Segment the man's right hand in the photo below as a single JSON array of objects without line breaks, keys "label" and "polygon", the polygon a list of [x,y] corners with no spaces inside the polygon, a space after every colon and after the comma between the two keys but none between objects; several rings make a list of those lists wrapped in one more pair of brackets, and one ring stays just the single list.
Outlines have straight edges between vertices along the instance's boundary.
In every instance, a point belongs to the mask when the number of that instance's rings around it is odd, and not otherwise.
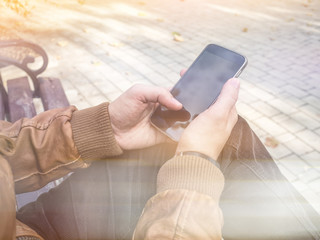
[{"label": "man's right hand", "polygon": [[220,95],[215,103],[195,119],[190,124],[185,130],[180,140],[176,151],[177,153],[185,151],[196,151],[207,155],[214,159],[217,159],[230,135],[233,128],[237,121],[238,117],[235,105],[238,98],[239,88],[240,86],[239,79],[234,78],[227,81],[224,86]]}]

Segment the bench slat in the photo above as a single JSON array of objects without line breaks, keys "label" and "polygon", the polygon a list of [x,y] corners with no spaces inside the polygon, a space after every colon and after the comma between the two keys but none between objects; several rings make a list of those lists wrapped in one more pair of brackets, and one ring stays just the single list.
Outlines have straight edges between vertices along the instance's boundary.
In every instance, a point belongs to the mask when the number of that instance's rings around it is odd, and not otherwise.
[{"label": "bench slat", "polygon": [[19,78],[13,79],[7,81],[8,87],[8,101],[10,116],[10,121],[13,122],[25,117],[27,118],[31,118],[36,115],[35,105],[34,107],[32,92],[27,77],[23,77]]},{"label": "bench slat", "polygon": [[59,79],[55,78],[39,78],[39,94],[41,98],[43,105],[45,111],[50,109],[66,107],[70,105],[63,88],[61,83]]},{"label": "bench slat", "polygon": [[0,90],[0,120],[4,120],[5,118],[5,107],[3,99],[2,93]]},{"label": "bench slat", "polygon": [[0,120],[5,120],[6,112],[6,106],[5,108],[7,101],[7,97],[5,88],[4,88],[1,76],[0,74]]}]

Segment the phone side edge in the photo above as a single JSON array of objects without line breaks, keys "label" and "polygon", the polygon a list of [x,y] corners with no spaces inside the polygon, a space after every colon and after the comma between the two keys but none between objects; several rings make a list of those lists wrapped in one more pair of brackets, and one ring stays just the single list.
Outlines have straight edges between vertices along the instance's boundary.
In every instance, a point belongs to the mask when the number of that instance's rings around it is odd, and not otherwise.
[{"label": "phone side edge", "polygon": [[233,76],[236,78],[238,78],[244,69],[247,65],[248,64],[248,60],[244,55],[237,53],[237,54],[241,55],[244,59],[244,63],[242,65],[239,69],[238,72]]},{"label": "phone side edge", "polygon": [[161,134],[163,134],[175,142],[179,142],[179,139],[175,139],[166,132],[161,129],[153,123],[151,117],[150,120],[151,125],[161,132]]}]

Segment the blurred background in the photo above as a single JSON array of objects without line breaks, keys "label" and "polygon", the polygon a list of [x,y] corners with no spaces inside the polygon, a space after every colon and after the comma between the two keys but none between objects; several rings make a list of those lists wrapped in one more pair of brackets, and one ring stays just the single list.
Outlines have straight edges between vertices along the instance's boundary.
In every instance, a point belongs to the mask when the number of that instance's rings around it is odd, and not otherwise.
[{"label": "blurred background", "polygon": [[[0,40],[22,39],[36,43],[43,47],[49,56],[49,65],[43,76],[57,77],[61,80],[69,101],[80,109],[96,105],[105,101],[111,101],[135,83],[147,83],[171,88],[179,79],[180,70],[188,67],[207,44],[214,43],[236,51],[246,56],[250,62],[241,75],[241,89],[237,110],[250,124],[275,159],[281,171],[305,198],[320,212],[320,0],[125,0],[28,0],[0,0]],[[0,69],[4,81],[22,74],[15,67],[9,66]]]}]

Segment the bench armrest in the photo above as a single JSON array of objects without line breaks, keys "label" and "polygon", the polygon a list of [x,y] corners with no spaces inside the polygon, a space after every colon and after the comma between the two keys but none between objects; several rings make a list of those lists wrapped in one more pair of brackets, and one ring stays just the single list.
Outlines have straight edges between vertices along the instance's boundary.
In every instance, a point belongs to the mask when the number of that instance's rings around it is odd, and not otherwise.
[{"label": "bench armrest", "polygon": [[34,62],[34,58],[28,55],[23,58],[21,62],[17,59],[12,58],[0,55],[0,64],[9,65],[13,65],[23,70],[31,79],[33,83],[34,87],[34,93],[33,93],[35,97],[39,96],[39,83],[37,77],[40,74],[45,70],[48,64],[48,57],[44,49],[37,45],[23,40],[8,40],[4,41],[0,41],[0,48],[15,47],[22,47],[30,49],[37,54],[41,56],[42,60],[42,65],[39,69],[34,70],[28,67],[28,64]]}]

